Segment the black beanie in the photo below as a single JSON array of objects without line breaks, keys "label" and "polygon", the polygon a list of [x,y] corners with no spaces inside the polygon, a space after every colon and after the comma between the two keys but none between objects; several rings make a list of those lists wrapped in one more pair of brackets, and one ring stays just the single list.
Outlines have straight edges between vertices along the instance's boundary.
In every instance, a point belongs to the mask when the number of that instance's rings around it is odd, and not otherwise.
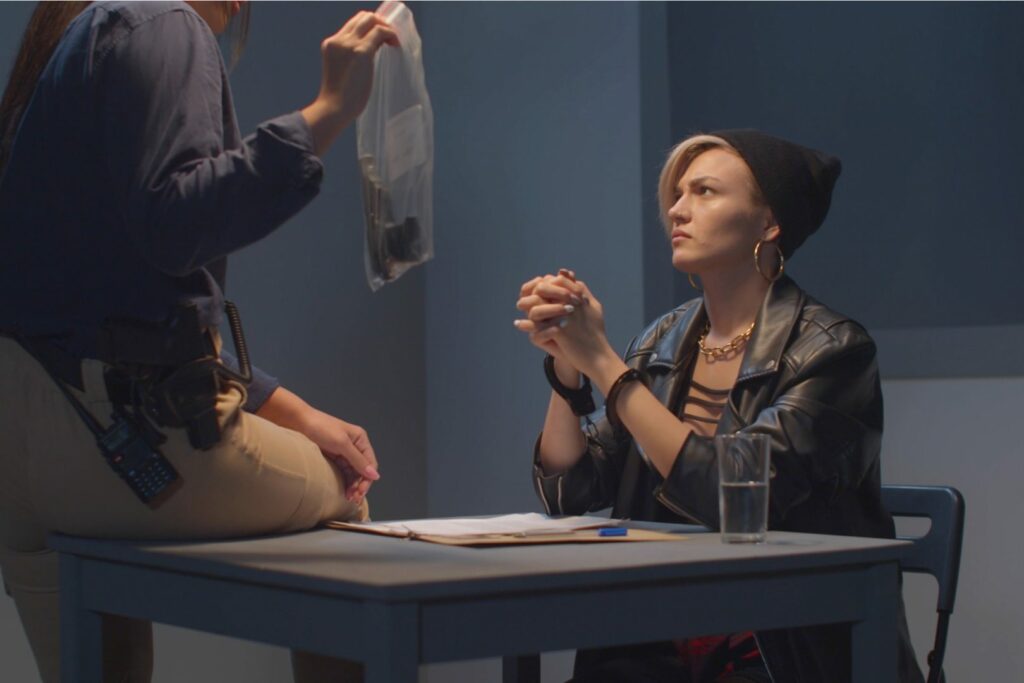
[{"label": "black beanie", "polygon": [[841,171],[841,163],[837,158],[755,130],[735,129],[709,133],[725,140],[735,148],[747,164],[781,228],[779,245],[787,259],[822,224],[829,209],[833,187]]}]

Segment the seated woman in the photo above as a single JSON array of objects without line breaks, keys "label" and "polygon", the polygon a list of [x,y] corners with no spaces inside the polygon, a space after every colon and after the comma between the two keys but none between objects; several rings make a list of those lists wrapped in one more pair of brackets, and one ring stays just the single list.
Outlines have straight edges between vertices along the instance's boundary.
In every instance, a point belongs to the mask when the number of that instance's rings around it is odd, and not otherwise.
[{"label": "seated woman", "polygon": [[[763,433],[771,437],[770,529],[893,538],[893,520],[881,504],[879,455],[883,414],[875,345],[862,326],[812,299],[783,273],[785,261],[824,220],[841,166],[838,159],[756,131],[731,130],[691,137],[673,148],[659,180],[659,202],[675,268],[699,278],[703,294],[660,317],[637,335],[621,360],[606,339],[601,303],[571,270],[535,278],[523,285],[517,307],[526,314],[515,326],[548,355],[544,366],[554,389],[533,462],[536,487],[549,514],[578,514],[611,506],[613,517],[719,526],[718,473],[712,441],[714,434]],[[765,632],[729,634],[682,641],[578,652],[574,673],[576,682],[621,681],[833,683],[850,680],[849,626],[833,625]],[[911,649],[901,605],[899,624],[899,681],[923,681]],[[606,396],[604,411],[579,419],[593,411],[590,382]]]}]

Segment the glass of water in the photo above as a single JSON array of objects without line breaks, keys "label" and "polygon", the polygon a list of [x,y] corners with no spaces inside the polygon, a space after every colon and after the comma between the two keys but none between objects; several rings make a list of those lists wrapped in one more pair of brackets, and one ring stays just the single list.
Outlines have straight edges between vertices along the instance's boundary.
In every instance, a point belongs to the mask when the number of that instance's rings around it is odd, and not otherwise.
[{"label": "glass of water", "polygon": [[770,462],[770,438],[763,434],[735,434],[715,436],[714,443],[719,469],[719,498],[721,538],[724,543],[759,543],[765,541],[767,524]]}]

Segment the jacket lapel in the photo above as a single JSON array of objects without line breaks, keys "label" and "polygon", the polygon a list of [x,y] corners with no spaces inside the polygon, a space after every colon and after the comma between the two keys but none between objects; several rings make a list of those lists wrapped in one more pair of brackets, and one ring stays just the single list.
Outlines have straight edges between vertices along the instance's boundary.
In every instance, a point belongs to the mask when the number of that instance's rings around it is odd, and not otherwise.
[{"label": "jacket lapel", "polygon": [[[763,383],[747,386],[752,379],[765,378],[778,372],[785,347],[797,324],[804,302],[804,293],[789,276],[783,276],[770,287],[756,317],[755,327],[730,397],[728,409],[724,412],[716,430],[718,434],[732,433],[750,422],[755,416],[744,414],[743,407],[758,403],[743,399],[747,389],[754,391],[765,389]],[[659,399],[671,410],[676,410],[680,391],[685,390],[683,370],[696,352],[698,338],[702,333],[707,319],[702,298],[680,306],[678,317],[669,323],[669,328],[652,348],[636,355],[646,355],[639,365],[659,377],[664,372],[664,381],[655,383],[652,388]]]},{"label": "jacket lapel", "polygon": [[803,303],[804,295],[801,289],[786,275],[774,282],[768,291],[756,318],[755,327],[737,377],[737,384],[760,376],[777,372],[780,368],[780,364],[785,346],[797,323]]},{"label": "jacket lapel", "polygon": [[734,385],[729,397],[729,403],[716,428],[716,434],[727,434],[735,432],[756,419],[757,407],[768,405],[771,398],[763,394],[774,390],[764,382],[753,382],[757,378],[766,379],[776,375],[781,369],[782,355],[798,321],[804,300],[804,292],[787,276],[783,276],[771,286],[758,313],[755,326]]},{"label": "jacket lapel", "polygon": [[667,365],[673,368],[678,368],[687,364],[691,353],[696,349],[697,340],[703,330],[706,319],[702,298],[692,300],[683,306],[678,318],[671,323],[671,328],[659,340],[652,350],[648,365],[655,364]]}]

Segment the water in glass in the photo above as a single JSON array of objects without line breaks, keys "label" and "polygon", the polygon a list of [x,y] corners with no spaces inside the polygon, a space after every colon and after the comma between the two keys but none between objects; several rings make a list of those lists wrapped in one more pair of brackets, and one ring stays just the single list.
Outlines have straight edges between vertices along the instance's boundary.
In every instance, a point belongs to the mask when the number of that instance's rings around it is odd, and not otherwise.
[{"label": "water in glass", "polygon": [[748,481],[744,482],[721,482],[720,512],[722,539],[731,542],[761,542],[765,541],[768,495],[768,486],[765,482]]}]

